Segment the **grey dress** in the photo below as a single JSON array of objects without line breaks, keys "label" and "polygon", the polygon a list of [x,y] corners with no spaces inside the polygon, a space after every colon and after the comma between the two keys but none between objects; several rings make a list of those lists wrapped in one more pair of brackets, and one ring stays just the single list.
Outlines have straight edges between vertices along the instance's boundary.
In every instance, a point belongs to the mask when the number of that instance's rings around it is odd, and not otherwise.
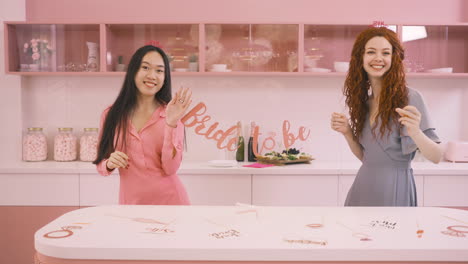
[{"label": "grey dress", "polygon": [[[392,133],[381,138],[378,134],[378,126],[376,129],[376,138],[372,134],[368,115],[360,139],[360,143],[363,148],[363,158],[362,165],[359,170],[345,201],[345,206],[417,206],[416,188],[411,163],[417,149],[416,144],[408,135],[405,127],[401,128],[394,125]],[[422,97],[418,91],[409,88],[409,104],[414,106],[421,112],[421,120],[420,127],[424,134],[435,142],[440,143],[440,140],[434,131],[434,127],[430,123],[427,110]]]}]

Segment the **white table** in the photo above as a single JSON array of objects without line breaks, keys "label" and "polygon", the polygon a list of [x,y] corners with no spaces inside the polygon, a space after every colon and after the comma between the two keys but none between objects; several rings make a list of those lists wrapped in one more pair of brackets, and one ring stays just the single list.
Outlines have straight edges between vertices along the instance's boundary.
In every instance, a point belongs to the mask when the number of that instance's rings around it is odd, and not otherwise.
[{"label": "white table", "polygon": [[353,262],[380,263],[396,263],[419,262],[443,263],[461,261],[468,262],[468,211],[444,208],[362,207],[261,207],[241,205],[237,206],[107,206],[85,208],[67,213],[38,230],[35,235],[35,246],[37,253],[37,263],[58,264],[77,263],[167,263],[164,261],[176,261],[171,263],[238,263],[258,263],[271,262],[276,264],[296,262],[305,263],[348,263]]}]

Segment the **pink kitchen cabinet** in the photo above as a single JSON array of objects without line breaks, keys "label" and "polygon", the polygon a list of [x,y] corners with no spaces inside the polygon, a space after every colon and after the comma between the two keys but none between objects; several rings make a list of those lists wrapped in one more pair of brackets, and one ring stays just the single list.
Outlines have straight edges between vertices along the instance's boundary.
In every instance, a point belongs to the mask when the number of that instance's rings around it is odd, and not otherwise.
[{"label": "pink kitchen cabinet", "polygon": [[205,24],[205,67],[208,72],[298,72],[298,39],[299,25],[295,24]]},{"label": "pink kitchen cabinet", "polygon": [[350,59],[350,56],[353,44],[356,37],[359,33],[370,26],[364,25],[304,25],[304,72],[317,73],[340,72],[347,72],[347,67],[346,66]]},{"label": "pink kitchen cabinet", "polygon": [[[244,76],[255,75],[296,76],[345,76],[353,43],[357,35],[370,25],[358,24],[259,24],[239,23],[131,24],[110,23],[106,24],[69,24],[13,22],[5,22],[5,73],[21,75],[47,75],[120,76],[124,74],[130,58],[135,50],[145,44],[150,43],[160,46],[168,53],[171,61],[171,69],[176,76]],[[462,23],[447,25],[405,25],[392,23],[389,27],[399,35],[406,50],[406,65],[409,76],[423,77],[427,76],[447,78],[468,76],[468,24]],[[41,60],[34,60],[31,40],[42,43],[39,52]],[[97,67],[90,62],[90,52],[97,57]],[[93,46],[95,51],[91,52]]]},{"label": "pink kitchen cabinet", "polygon": [[146,44],[151,43],[162,48],[170,58],[172,71],[181,72],[188,72],[193,69],[188,67],[190,62],[198,62],[199,48],[199,24],[105,24],[106,41],[105,56],[106,64],[105,72],[109,72],[118,71],[119,57],[121,57],[121,64],[128,65],[130,59],[135,50]]},{"label": "pink kitchen cabinet", "polygon": [[408,72],[412,75],[416,75],[421,73],[428,74],[436,74],[450,76],[454,74],[459,75],[465,75],[468,71],[468,25],[402,25],[402,39],[406,52],[405,62],[407,67]]},{"label": "pink kitchen cabinet", "polygon": [[94,74],[100,71],[100,58],[96,57],[92,63],[88,63],[89,49],[88,45],[96,45],[93,49],[97,57],[99,53],[100,37],[100,28],[99,24],[41,24],[31,23],[16,22],[5,24],[5,51],[6,72],[9,73],[25,75],[46,75],[52,73],[56,75],[81,73]]}]

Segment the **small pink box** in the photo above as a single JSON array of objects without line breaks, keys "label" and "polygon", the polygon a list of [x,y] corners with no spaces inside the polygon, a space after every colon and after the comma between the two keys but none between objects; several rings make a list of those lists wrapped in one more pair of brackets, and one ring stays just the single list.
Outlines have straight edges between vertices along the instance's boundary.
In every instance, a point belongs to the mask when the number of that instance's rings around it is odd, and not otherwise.
[{"label": "small pink box", "polygon": [[450,141],[448,144],[445,154],[445,158],[449,161],[456,162],[468,162],[468,142],[460,142],[462,141],[457,142]]}]

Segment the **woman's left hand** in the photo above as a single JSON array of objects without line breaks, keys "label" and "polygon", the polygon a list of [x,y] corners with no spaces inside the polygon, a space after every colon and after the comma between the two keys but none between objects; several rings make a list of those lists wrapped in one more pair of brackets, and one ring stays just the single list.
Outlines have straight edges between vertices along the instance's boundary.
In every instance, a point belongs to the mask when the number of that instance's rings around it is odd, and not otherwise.
[{"label": "woman's left hand", "polygon": [[421,118],[421,114],[416,107],[409,105],[402,108],[396,108],[395,111],[401,116],[398,121],[407,128],[408,134],[411,138],[412,137],[416,135],[421,132],[420,127]]},{"label": "woman's left hand", "polygon": [[191,97],[192,93],[190,88],[185,88],[181,87],[176,94],[169,103],[166,108],[166,121],[169,126],[173,127],[177,127],[177,123],[183,116],[190,105],[192,101]]}]

